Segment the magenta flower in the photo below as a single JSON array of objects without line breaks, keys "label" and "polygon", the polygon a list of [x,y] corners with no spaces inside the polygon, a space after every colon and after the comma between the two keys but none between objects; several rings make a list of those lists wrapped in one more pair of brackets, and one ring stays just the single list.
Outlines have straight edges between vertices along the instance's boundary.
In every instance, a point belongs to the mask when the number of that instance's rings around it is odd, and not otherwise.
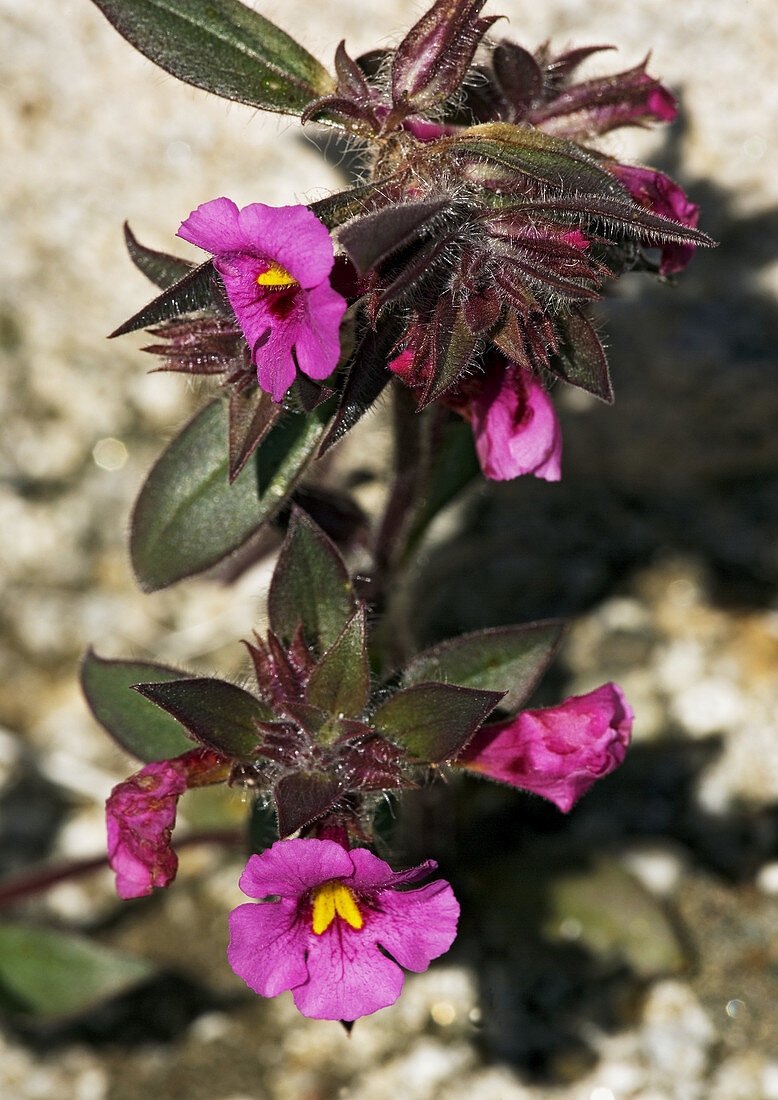
[{"label": "magenta flower", "polygon": [[152,763],[114,788],[106,803],[109,863],[116,874],[116,888],[120,897],[127,899],[151,894],[154,887],[167,887],[177,874],[178,858],[170,845],[172,829],[175,823],[178,798],[187,788],[216,781],[224,776],[223,760],[208,750],[196,749],[174,759]]},{"label": "magenta flower", "polygon": [[401,891],[396,888],[422,879],[437,865],[432,860],[413,870],[397,873],[365,848],[347,850],[333,840],[296,839],[278,841],[260,855],[252,855],[240,880],[240,887],[249,897],[278,899],[260,904],[242,904],[230,914],[229,961],[234,971],[259,995],[271,997],[291,989],[297,1009],[308,1018],[350,1021],[396,1002],[405,979],[401,967],[418,972],[426,970],[432,960],[447,951],[455,938],[459,907],[449,884],[439,879],[417,889]]},{"label": "magenta flower", "polygon": [[279,402],[294,381],[297,368],[312,379],[321,380],[333,372],[340,355],[339,329],[347,301],[331,287],[329,278],[334,262],[333,246],[327,229],[305,205],[272,208],[256,202],[241,209],[224,196],[200,205],[182,224],[177,235],[213,254],[215,267],[222,278],[235,315],[252,352],[260,387]]},{"label": "magenta flower", "polygon": [[499,781],[539,794],[555,803],[564,812],[569,811],[575,802],[599,778],[613,771],[624,759],[631,735],[633,713],[617,684],[608,683],[583,696],[569,698],[556,707],[524,712],[508,721],[480,728],[455,762],[469,770]]},{"label": "magenta flower", "polygon": [[[653,169],[608,162],[605,167],[622,182],[635,201],[652,212],[675,220],[685,226],[696,227],[699,215],[699,206],[690,201],[681,187],[666,175]],[[667,275],[679,272],[688,264],[695,250],[695,244],[665,243],[661,249],[660,274]]]},{"label": "magenta flower", "polygon": [[551,399],[540,381],[529,370],[506,361],[505,365],[493,365],[487,371],[469,405],[476,449],[484,476],[494,480],[507,480],[527,473],[549,481],[560,481],[562,439],[559,425]]},{"label": "magenta flower", "polygon": [[[542,384],[531,372],[493,351],[487,358],[485,373],[471,376],[441,399],[471,423],[478,457],[484,477],[494,480],[508,480],[527,473],[551,481],[561,480],[561,432],[552,402]],[[389,363],[390,369],[416,392],[423,392],[425,377],[417,378],[413,370],[414,350],[410,347]]]}]

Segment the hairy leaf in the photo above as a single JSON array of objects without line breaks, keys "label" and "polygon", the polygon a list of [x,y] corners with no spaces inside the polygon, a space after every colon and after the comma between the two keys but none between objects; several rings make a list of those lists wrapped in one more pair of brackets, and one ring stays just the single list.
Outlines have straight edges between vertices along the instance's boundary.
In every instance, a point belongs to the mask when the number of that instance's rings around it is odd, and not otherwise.
[{"label": "hairy leaf", "polygon": [[555,319],[561,338],[557,355],[550,358],[549,370],[572,385],[583,389],[611,405],[614,399],[606,356],[599,339],[590,321],[579,310],[573,309],[566,314],[559,314]]},{"label": "hairy leaf", "polygon": [[579,190],[594,194],[611,194],[619,190],[614,184],[614,177],[599,165],[596,158],[574,143],[538,130],[519,127],[504,123],[485,123],[468,129],[452,138],[443,139],[438,145],[457,158],[496,164],[517,174],[517,184],[523,176],[542,186],[560,190]]},{"label": "hairy leaf", "polygon": [[132,262],[147,278],[162,290],[170,288],[191,272],[195,265],[189,261],[166,253],[153,250],[140,244],[126,221],[124,227],[125,242]]},{"label": "hairy leaf", "polygon": [[109,338],[113,338],[157,324],[175,317],[213,307],[215,303],[213,288],[214,272],[213,261],[209,259],[190,271],[111,333]]},{"label": "hairy leaf", "polygon": [[306,643],[319,655],[324,654],[337,639],[355,611],[355,599],[345,564],[334,545],[300,508],[294,508],[286,537],[271,582],[268,598],[268,613],[272,631],[286,644],[291,643],[301,622]]},{"label": "hairy leaf", "polygon": [[557,649],[564,630],[564,624],[560,619],[482,630],[446,641],[414,657],[403,673],[403,683],[408,686],[432,680],[445,682],[483,690],[502,691],[506,693],[500,704],[500,708],[514,713],[522,706],[544,673]]},{"label": "hairy leaf", "polygon": [[370,684],[366,642],[365,609],[362,605],[346,626],[340,636],[323,656],[310,677],[307,694],[308,702],[336,717],[354,717],[360,715],[367,704]]},{"label": "hairy leaf", "polygon": [[322,65],[292,38],[268,20],[237,0],[93,0],[121,35],[147,57],[168,72],[186,82],[231,100],[272,111],[300,115],[310,101],[332,92],[335,84]]},{"label": "hairy leaf", "polygon": [[212,566],[238,548],[285,503],[315,452],[331,412],[330,406],[321,406],[308,416],[287,414],[266,436],[255,452],[255,463],[247,464],[230,485],[228,478],[229,457],[227,444],[228,414],[226,403],[218,398],[205,407],[163,453],[151,471],[135,505],[131,526],[130,551],[137,579],[146,592],[159,589]]},{"label": "hairy leaf", "polygon": [[278,831],[281,838],[288,836],[327,812],[344,792],[344,786],[338,778],[323,772],[295,772],[282,777],[276,785],[274,793],[278,817]]},{"label": "hairy leaf", "polygon": [[192,742],[183,732],[178,722],[129,689],[138,682],[152,682],[179,681],[189,674],[180,670],[149,662],[102,659],[90,649],[83,659],[80,673],[82,690],[93,715],[124,750],[146,763],[173,758],[192,749]]},{"label": "hairy leaf", "polygon": [[233,483],[257,448],[277,421],[282,411],[280,405],[272,401],[272,396],[253,385],[244,389],[232,389],[229,401],[229,483]]},{"label": "hairy leaf", "polygon": [[262,737],[255,723],[273,721],[274,713],[270,707],[254,696],[233,684],[213,678],[193,678],[161,683],[136,683],[135,691],[157,705],[181,723],[199,743],[228,758],[251,759],[258,755],[255,751]]},{"label": "hairy leaf", "polygon": [[476,49],[482,37],[498,17],[477,18],[486,0],[437,0],[413,27],[399,45],[392,62],[391,77],[394,103],[399,106],[407,106],[414,111],[425,111],[448,97],[460,86],[471,63]]},{"label": "hairy leaf", "polygon": [[425,682],[399,691],[377,708],[370,720],[372,726],[390,740],[404,748],[414,757],[421,761],[436,763],[456,756],[502,698],[505,692],[480,690],[443,683]]},{"label": "hairy leaf", "polygon": [[445,199],[426,202],[416,202],[390,206],[350,221],[338,234],[338,239],[360,275],[377,266],[391,255],[412,244],[433,229],[437,223],[438,216],[450,204]]},{"label": "hairy leaf", "polygon": [[348,432],[374,403],[390,380],[391,374],[388,368],[388,361],[405,327],[402,313],[396,312],[379,316],[376,329],[367,326],[353,353],[349,373],[334,420],[320,447],[320,457]]}]

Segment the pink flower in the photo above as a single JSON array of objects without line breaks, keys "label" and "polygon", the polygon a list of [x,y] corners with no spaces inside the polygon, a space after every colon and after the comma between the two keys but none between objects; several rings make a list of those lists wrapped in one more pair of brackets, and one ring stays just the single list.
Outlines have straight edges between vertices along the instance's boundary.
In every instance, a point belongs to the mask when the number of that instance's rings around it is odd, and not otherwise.
[{"label": "pink flower", "polygon": [[[527,473],[552,482],[561,479],[561,433],[552,402],[545,389],[532,373],[496,352],[491,352],[487,359],[485,373],[469,376],[441,400],[471,422],[477,452],[483,474],[493,480],[507,480]],[[426,378],[414,375],[414,348],[408,348],[388,364],[390,369],[413,389],[422,392]]]},{"label": "pink flower", "polygon": [[575,802],[599,778],[611,772],[623,761],[630,740],[633,713],[617,684],[608,683],[583,696],[568,698],[559,706],[521,713],[511,720],[479,729],[455,762],[471,771],[538,794],[552,801],[564,812],[569,811]]},{"label": "pink flower", "polygon": [[188,787],[201,785],[221,779],[224,773],[223,760],[208,750],[196,749],[174,759],[152,763],[114,788],[106,803],[109,863],[116,874],[116,889],[121,898],[127,899],[151,894],[153,887],[167,887],[175,877],[179,860],[170,845],[172,829],[175,823],[178,798]]},{"label": "pink flower", "polygon": [[544,387],[531,372],[515,364],[489,368],[469,406],[476,449],[484,476],[494,480],[507,480],[527,473],[549,481],[559,481],[561,476],[561,432],[552,402]]},{"label": "pink flower", "polygon": [[273,208],[255,202],[239,210],[233,201],[221,196],[198,207],[182,224],[177,234],[214,255],[214,266],[223,279],[226,292],[256,363],[259,385],[279,403],[295,379],[297,367],[312,379],[321,380],[333,372],[340,355],[339,329],[347,301],[330,286],[329,278],[334,262],[333,246],[327,228],[303,205]]},{"label": "pink flower", "polygon": [[[680,186],[667,176],[653,169],[613,163],[609,163],[604,166],[621,181],[636,202],[652,212],[672,219],[685,226],[696,227],[699,215],[699,207],[690,201]],[[695,244],[666,243],[661,248],[660,274],[667,275],[680,271],[688,264],[695,250]]]},{"label": "pink flower", "polygon": [[260,855],[252,855],[239,882],[245,894],[261,899],[272,896],[278,900],[240,906],[230,914],[229,962],[234,971],[259,995],[271,997],[291,989],[298,1011],[311,1018],[350,1021],[396,1002],[405,979],[401,967],[418,972],[426,970],[431,960],[446,952],[455,938],[459,907],[449,884],[440,879],[414,890],[399,891],[397,887],[422,879],[436,866],[433,860],[407,872],[394,873],[389,866],[364,848],[347,850],[331,839],[298,839],[278,841]]}]

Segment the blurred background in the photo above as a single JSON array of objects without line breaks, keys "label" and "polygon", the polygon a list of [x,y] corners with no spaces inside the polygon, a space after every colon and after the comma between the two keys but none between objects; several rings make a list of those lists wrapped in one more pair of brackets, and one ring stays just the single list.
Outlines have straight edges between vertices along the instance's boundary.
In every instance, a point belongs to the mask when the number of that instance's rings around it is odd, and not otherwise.
[{"label": "blurred background", "polygon": [[[591,59],[591,75],[631,67],[652,50],[650,69],[679,97],[680,119],[670,130],[616,133],[606,147],[621,159],[649,163],[673,176],[702,207],[701,225],[721,246],[698,253],[675,289],[628,275],[596,312],[607,335],[617,403],[611,410],[577,392],[556,393],[565,442],[562,481],[480,486],[438,525],[418,564],[415,626],[422,643],[462,630],[559,614],[573,620],[565,648],[536,696],[541,706],[615,678],[636,710],[635,743],[627,762],[565,817],[539,800],[488,784],[445,787],[410,802],[395,835],[395,863],[435,855],[463,903],[462,932],[453,950],[426,974],[409,977],[399,1004],[357,1024],[350,1039],[338,1024],[302,1020],[287,995],[269,1003],[252,996],[226,966],[226,912],[239,902],[240,851],[200,847],[183,851],[179,880],[164,896],[121,904],[105,871],[62,884],[1,914],[14,924],[84,933],[117,964],[117,995],[86,1011],[2,999],[0,1094],[10,1100],[325,1100],[384,1100],[401,1092],[411,1100],[778,1100],[778,436],[774,349],[778,344],[778,146],[778,9],[771,0],[493,1],[486,11],[511,17],[494,28],[528,47],[614,43],[620,52]],[[149,464],[202,400],[202,389],[172,375],[149,374],[141,335],[108,344],[104,337],[154,293],[126,256],[121,229],[125,217],[144,244],[195,257],[174,231],[197,204],[225,193],[239,204],[307,202],[343,185],[336,147],[325,161],[297,126],[182,86],[132,51],[88,0],[1,0],[0,397],[0,873],[104,851],[103,800],[133,766],[89,716],[77,684],[78,659],[90,643],[103,655],[159,660],[229,677],[244,673],[241,638],[261,621],[271,558],[243,572],[234,584],[202,577],[147,598],[134,587],[125,544],[128,513]],[[421,4],[269,0],[255,6],[328,63],[343,36],[352,54],[396,41],[421,11]],[[358,485],[362,507],[375,508],[387,438],[384,408],[367,420],[336,454],[327,475],[334,486]],[[238,826],[248,809],[237,793],[200,791],[181,801],[181,829]]]}]

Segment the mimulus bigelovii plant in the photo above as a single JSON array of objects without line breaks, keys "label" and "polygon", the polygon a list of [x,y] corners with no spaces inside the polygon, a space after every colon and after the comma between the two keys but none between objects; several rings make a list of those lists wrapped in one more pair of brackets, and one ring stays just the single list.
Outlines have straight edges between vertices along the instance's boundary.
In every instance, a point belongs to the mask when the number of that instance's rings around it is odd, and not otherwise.
[{"label": "mimulus bigelovii plant", "polygon": [[[168,0],[163,8],[136,0],[94,0],[120,33],[145,55],[182,80],[255,108],[296,115],[305,126],[331,128],[361,150],[365,172],[354,186],[313,203],[276,208],[207,195],[176,232],[205,253],[200,265],[143,247],[126,227],[130,257],[160,293],[113,335],[148,328],[163,369],[222,377],[217,391],[154,465],[135,505],[129,545],[139,584],[150,593],[227,559],[270,521],[287,528],[268,593],[268,634],[246,641],[255,689],[146,662],[85,658],[81,680],[91,707],[110,733],[145,765],[112,791],[107,806],[109,856],[121,898],[136,898],[172,883],[178,865],[171,839],[179,797],[189,788],[223,782],[251,793],[273,832],[254,845],[239,886],[251,900],[230,914],[229,964],[251,989],[268,998],[290,989],[301,1014],[348,1023],[397,1001],[405,970],[423,971],[455,941],[459,907],[447,881],[429,878],[435,862],[399,872],[374,853],[376,807],[386,799],[445,775],[468,772],[541,795],[567,813],[592,784],[622,763],[630,741],[633,713],[615,683],[543,710],[524,707],[559,644],[563,624],[554,620],[480,630],[414,654],[391,623],[399,581],[436,512],[479,473],[498,481],[528,475],[555,482],[563,475],[562,438],[552,399],[556,383],[579,387],[609,403],[613,398],[607,360],[587,309],[626,270],[673,277],[709,239],[697,229],[698,209],[671,179],[650,167],[621,164],[598,148],[598,137],[619,127],[673,121],[676,101],[643,64],[607,77],[579,79],[580,66],[606,47],[530,51],[496,34],[497,16],[481,16],[485,0],[438,0],[395,47],[352,58],[340,43],[331,73],[289,36],[237,0]],[[383,516],[371,527],[349,499],[304,484],[307,467],[344,436],[385,391],[394,395],[395,470]],[[352,577],[347,562],[356,529],[373,566]]]}]

